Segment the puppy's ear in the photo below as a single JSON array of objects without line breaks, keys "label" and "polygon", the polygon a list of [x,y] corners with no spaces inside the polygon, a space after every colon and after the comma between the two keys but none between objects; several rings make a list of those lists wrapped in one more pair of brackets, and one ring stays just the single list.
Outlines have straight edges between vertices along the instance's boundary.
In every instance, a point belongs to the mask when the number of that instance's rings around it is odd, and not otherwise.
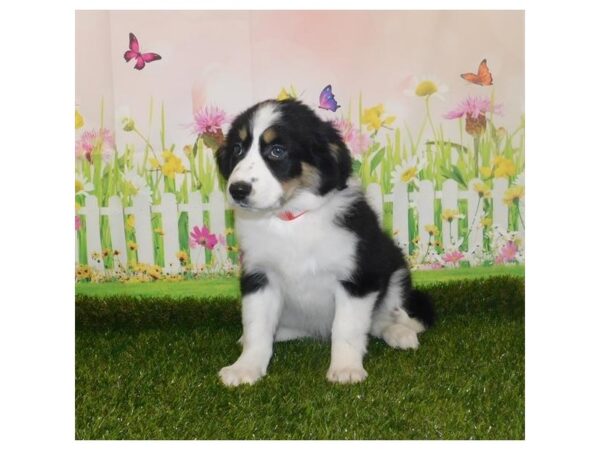
[{"label": "puppy's ear", "polygon": [[226,141],[216,150],[215,155],[217,166],[219,171],[225,180],[227,180],[231,174],[232,169],[231,164],[231,154]]},{"label": "puppy's ear", "polygon": [[347,186],[347,182],[352,170],[352,158],[350,152],[337,130],[332,123],[323,121],[321,125],[320,136],[320,146],[324,147],[319,154],[319,160],[318,165],[320,169],[322,182],[320,190],[322,195],[333,189],[341,190]]}]

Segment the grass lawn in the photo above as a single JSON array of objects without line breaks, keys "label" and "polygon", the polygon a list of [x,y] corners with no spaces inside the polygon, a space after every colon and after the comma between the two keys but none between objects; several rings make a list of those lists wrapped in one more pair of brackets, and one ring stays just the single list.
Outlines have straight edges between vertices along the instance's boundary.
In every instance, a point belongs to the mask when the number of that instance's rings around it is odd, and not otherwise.
[{"label": "grass lawn", "polygon": [[[198,280],[188,280],[175,282],[169,281],[159,281],[144,283],[129,284],[117,282],[97,283],[76,283],[76,295],[80,295],[100,297],[120,297],[124,296],[133,297],[166,297],[174,299],[181,298],[196,298],[200,299],[230,297],[239,297],[238,279],[234,277],[228,278],[209,278]],[[447,281],[485,278],[495,276],[524,276],[524,266],[514,265],[512,266],[501,266],[449,269],[430,271],[419,271],[413,272],[414,282],[422,286]]]},{"label": "grass lawn", "polygon": [[[238,340],[241,330],[239,302],[235,285],[215,280],[210,293],[213,301],[198,301],[198,281],[181,288],[178,283],[151,283],[163,291],[143,291],[147,285],[137,285],[126,295],[115,286],[111,294],[93,295],[93,285],[79,286],[76,301],[76,439],[524,439],[524,281],[522,276],[498,276],[483,279],[467,270],[465,276],[434,284],[427,273],[415,277],[435,298],[440,319],[435,327],[422,335],[420,349],[408,352],[391,349],[379,340],[371,339],[364,366],[370,375],[362,385],[331,385],[325,378],[330,352],[328,343],[306,340],[276,344],[268,375],[256,385],[234,389],[222,387],[217,377],[218,369],[233,362],[239,354]],[[522,269],[507,275],[522,275]]]}]

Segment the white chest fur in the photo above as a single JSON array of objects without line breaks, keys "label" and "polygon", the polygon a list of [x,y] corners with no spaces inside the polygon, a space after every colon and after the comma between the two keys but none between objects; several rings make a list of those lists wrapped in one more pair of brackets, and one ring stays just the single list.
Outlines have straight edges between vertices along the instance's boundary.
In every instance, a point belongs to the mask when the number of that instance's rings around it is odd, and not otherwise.
[{"label": "white chest fur", "polygon": [[339,281],[348,278],[354,269],[354,257],[356,249],[356,236],[351,232],[340,227],[334,223],[335,213],[350,199],[342,198],[333,202],[329,202],[316,210],[308,212],[293,221],[283,221],[276,217],[254,217],[242,215],[236,216],[236,226],[244,261],[244,267],[247,272],[257,271],[265,273],[272,284],[280,291],[283,301],[283,311],[280,323],[284,326],[305,331],[313,335],[326,336],[330,331],[334,313],[334,293]]}]

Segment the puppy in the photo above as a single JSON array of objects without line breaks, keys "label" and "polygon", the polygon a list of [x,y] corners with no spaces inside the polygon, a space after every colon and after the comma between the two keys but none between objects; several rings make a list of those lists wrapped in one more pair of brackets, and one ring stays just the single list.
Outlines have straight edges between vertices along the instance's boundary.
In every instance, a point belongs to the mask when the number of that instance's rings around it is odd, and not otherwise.
[{"label": "puppy", "polygon": [[296,100],[268,100],[253,106],[235,118],[223,144],[216,154],[219,171],[227,181],[227,196],[235,211],[235,225],[242,256],[241,284],[243,333],[240,341],[244,349],[237,361],[218,372],[222,381],[227,387],[254,383],[266,374],[274,342],[309,337],[331,339],[331,359],[326,379],[337,384],[362,382],[368,375],[362,365],[369,334],[382,339],[393,348],[416,349],[419,344],[417,335],[433,323],[434,313],[430,298],[412,287],[410,274],[402,252],[382,230],[375,212],[368,204],[358,181],[350,178],[352,168],[350,152],[331,123],[323,121],[307,106]]}]

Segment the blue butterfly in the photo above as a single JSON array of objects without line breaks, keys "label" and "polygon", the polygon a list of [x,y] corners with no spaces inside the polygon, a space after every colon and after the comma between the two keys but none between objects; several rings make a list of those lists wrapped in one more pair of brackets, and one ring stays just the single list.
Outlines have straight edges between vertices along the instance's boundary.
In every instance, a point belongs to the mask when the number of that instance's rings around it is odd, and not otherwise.
[{"label": "blue butterfly", "polygon": [[334,112],[340,107],[334,97],[334,95],[332,92],[332,85],[327,85],[322,91],[319,98],[319,108],[329,110]]}]

